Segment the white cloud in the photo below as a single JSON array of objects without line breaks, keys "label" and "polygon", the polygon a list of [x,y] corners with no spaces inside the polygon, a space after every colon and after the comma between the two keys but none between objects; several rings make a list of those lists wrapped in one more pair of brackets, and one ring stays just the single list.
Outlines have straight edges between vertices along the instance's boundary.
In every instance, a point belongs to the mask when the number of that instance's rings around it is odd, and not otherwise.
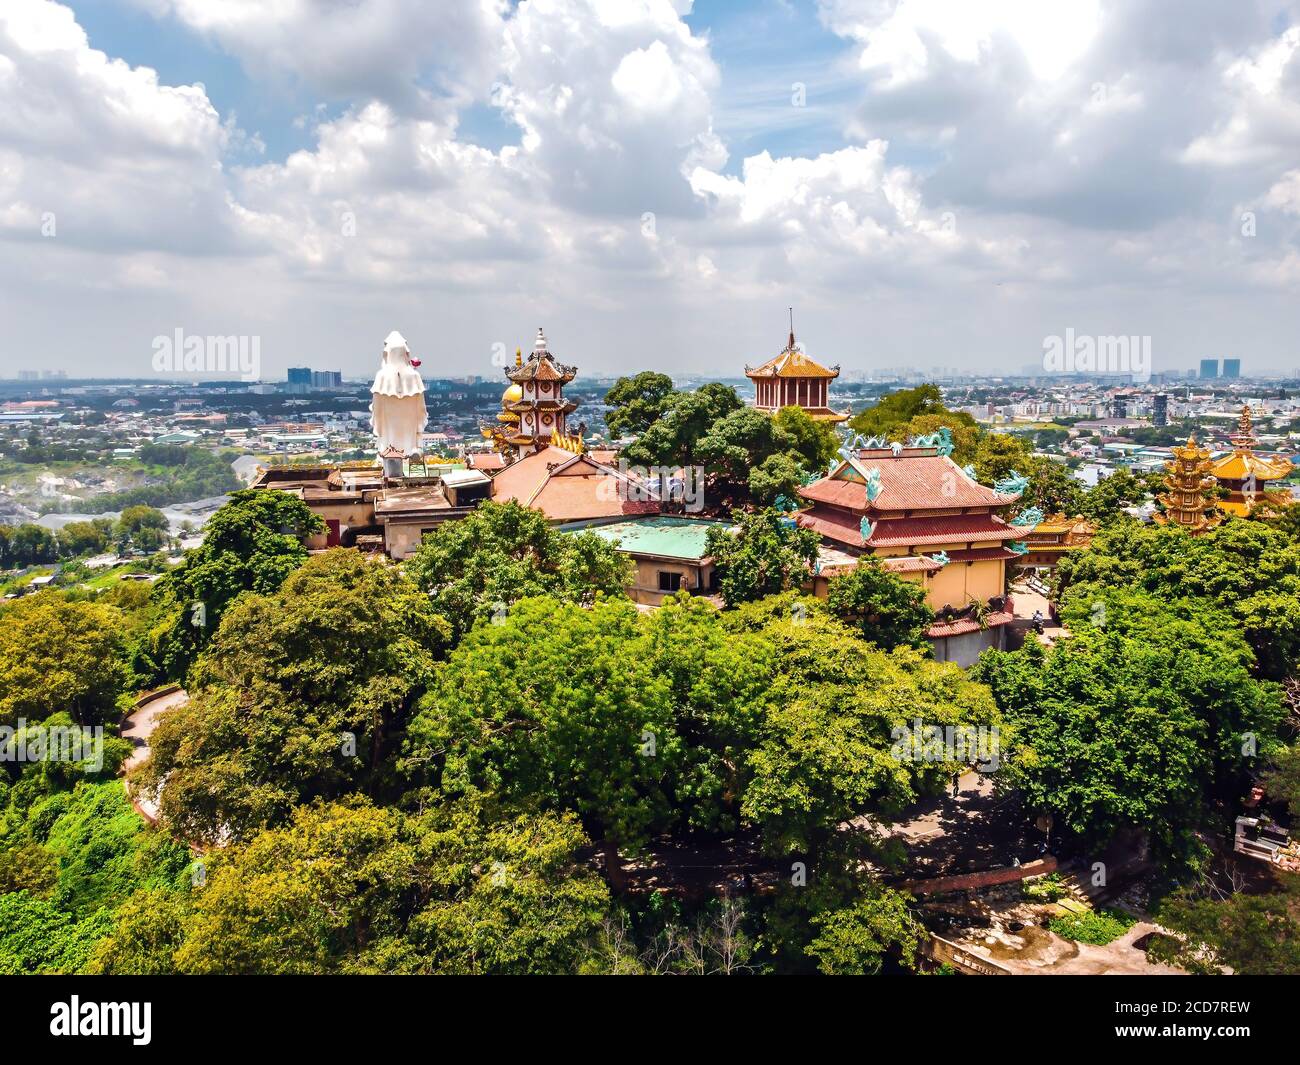
[{"label": "white cloud", "polygon": [[[217,316],[214,333],[250,331],[332,351],[362,326],[381,337],[397,312],[478,353],[547,317],[611,371],[668,359],[700,370],[698,350],[714,351],[721,367],[766,351],[768,310],[796,302],[826,324],[825,339],[872,337],[858,364],[945,339],[985,358],[1040,331],[1103,315],[1092,331],[1209,335],[1197,317],[1233,292],[1251,291],[1253,305],[1294,283],[1300,183],[1296,176],[1300,30],[1277,31],[1272,0],[1243,3],[1226,15],[1210,0],[1185,0],[1193,33],[1154,0],[1059,5],[1003,0],[980,4],[918,0],[827,0],[821,15],[849,49],[863,92],[840,144],[807,156],[765,150],[732,163],[713,122],[721,76],[708,42],[681,19],[689,4],[654,0],[527,0],[523,3],[377,0],[322,5],[308,0],[136,0],[214,41],[272,89],[286,78],[307,89],[311,146],[282,158],[232,165],[261,148],[230,115],[220,116],[202,86],[164,86],[153,71],[94,51],[69,10],[47,0],[5,0],[0,10],[0,213],[5,301],[29,300],[33,327],[81,328],[30,297],[36,283],[80,301],[91,319],[154,335],[156,315]],[[495,106],[519,131],[519,145],[481,147],[463,125],[467,107]],[[1257,238],[1242,239],[1237,220],[1244,209],[1265,213]],[[1276,317],[1276,351],[1298,323],[1293,310]],[[38,221],[50,209],[59,215],[59,237],[43,242]],[[97,290],[137,294],[119,308],[95,304]]]}]

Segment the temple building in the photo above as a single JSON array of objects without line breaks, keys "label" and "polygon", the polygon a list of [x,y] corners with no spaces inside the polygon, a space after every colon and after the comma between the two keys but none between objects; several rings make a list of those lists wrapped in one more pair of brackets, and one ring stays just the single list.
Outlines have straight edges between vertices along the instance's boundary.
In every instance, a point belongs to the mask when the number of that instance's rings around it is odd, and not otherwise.
[{"label": "temple building", "polygon": [[792,327],[786,348],[758,368],[745,367],[745,374],[756,385],[755,409],[772,415],[785,406],[799,406],[815,419],[838,423],[847,419],[850,414],[837,412],[829,408],[829,385],[840,373],[839,366],[827,368],[812,360],[796,343]]},{"label": "temple building", "polygon": [[1013,619],[1007,601],[1007,563],[1023,555],[1025,527],[1009,524],[997,513],[1017,500],[1026,483],[1014,474],[992,488],[977,483],[970,468],[960,468],[950,459],[951,438],[942,432],[900,446],[873,439],[861,446],[847,445],[829,475],[802,488],[799,495],[812,506],[794,516],[798,525],[818,532],[829,547],[825,573],[820,571],[813,590],[825,596],[827,578],[853,569],[853,558],[871,554],[880,558],[884,568],[922,586],[937,620],[928,632],[937,658],[969,666],[984,648],[1005,646],[1005,628]]},{"label": "temple building", "polygon": [[1036,570],[1046,574],[1055,570],[1063,556],[1072,552],[1085,549],[1090,545],[1097,531],[1097,524],[1081,516],[1068,517],[1063,513],[1045,516],[1025,532],[1024,537],[1028,550],[1017,562],[1021,570]]},{"label": "temple building", "polygon": [[1211,529],[1219,523],[1220,517],[1214,513],[1215,503],[1213,496],[1216,480],[1211,474],[1210,452],[1196,443],[1194,435],[1189,435],[1186,445],[1172,448],[1174,458],[1166,464],[1165,484],[1167,491],[1156,496],[1164,506],[1165,512],[1154,517],[1159,524],[1175,524],[1195,534]]},{"label": "temple building", "polygon": [[1249,405],[1243,405],[1237,431],[1230,439],[1234,451],[1210,463],[1210,473],[1228,492],[1227,497],[1218,501],[1217,506],[1226,513],[1243,517],[1259,506],[1285,507],[1292,502],[1289,492],[1268,489],[1268,483],[1286,477],[1294,466],[1285,458],[1263,458],[1253,452],[1259,440],[1254,436]]},{"label": "temple building", "polygon": [[563,397],[563,389],[577,374],[576,368],[559,364],[549,351],[543,330],[539,327],[533,350],[526,361],[517,349],[516,365],[504,371],[511,382],[503,393],[500,426],[484,426],[482,435],[492,440],[499,451],[513,458],[520,458],[546,448],[556,436],[566,437],[568,433],[566,419],[576,408],[576,403]]}]

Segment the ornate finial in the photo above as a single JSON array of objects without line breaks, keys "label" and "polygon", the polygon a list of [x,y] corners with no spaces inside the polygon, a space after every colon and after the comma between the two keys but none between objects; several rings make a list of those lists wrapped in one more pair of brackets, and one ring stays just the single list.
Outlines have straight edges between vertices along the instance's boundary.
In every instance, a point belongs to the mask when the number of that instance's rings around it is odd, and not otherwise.
[{"label": "ornate finial", "polygon": [[534,356],[538,356],[547,351],[547,342],[542,328],[539,327],[535,341],[533,352]]},{"label": "ornate finial", "polygon": [[516,369],[522,367],[522,352],[520,347],[516,347],[516,364],[515,362]]},{"label": "ornate finial", "polygon": [[792,306],[788,307],[790,327],[787,350],[792,351],[795,349],[795,337],[793,327],[793,317]]}]

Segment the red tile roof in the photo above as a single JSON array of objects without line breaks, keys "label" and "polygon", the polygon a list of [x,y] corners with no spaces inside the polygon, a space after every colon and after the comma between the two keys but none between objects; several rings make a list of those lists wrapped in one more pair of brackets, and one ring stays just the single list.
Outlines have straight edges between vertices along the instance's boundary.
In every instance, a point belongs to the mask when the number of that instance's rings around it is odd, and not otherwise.
[{"label": "red tile roof", "polygon": [[1012,528],[992,515],[979,513],[973,514],[882,520],[876,524],[869,542],[870,547],[905,546],[997,540],[1014,540],[1022,536],[1022,530]]},{"label": "red tile roof", "polygon": [[951,543],[1015,540],[1022,535],[1022,530],[1014,529],[995,517],[986,513],[941,515],[914,518],[881,520],[875,524],[870,541],[863,541],[860,530],[860,520],[856,515],[820,507],[815,507],[796,516],[799,526],[813,530],[829,539],[855,547],[907,547]]},{"label": "red tile roof", "polygon": [[1009,560],[1021,557],[1015,553],[1005,548],[998,547],[994,548],[980,548],[955,550],[947,552],[949,558],[951,562],[968,561],[999,560]]},{"label": "red tile roof", "polygon": [[526,506],[539,510],[551,521],[569,521],[593,518],[659,513],[659,504],[640,493],[627,491],[627,478],[584,455],[578,455],[557,447],[551,446],[512,463],[493,478],[492,498],[497,501],[516,500]]},{"label": "red tile roof", "polygon": [[[979,621],[973,618],[959,618],[949,622],[937,622],[928,629],[926,634],[929,638],[934,639],[966,634],[980,630],[981,626]],[[1011,623],[1014,619],[1011,614],[1003,612],[997,612],[986,615],[984,628],[995,628]]]},{"label": "red tile roof", "polygon": [[863,474],[872,468],[879,470],[881,491],[875,500],[868,506],[865,484],[828,476],[801,489],[800,495],[812,501],[824,502],[864,511],[869,508],[877,511],[961,508],[976,506],[998,507],[1012,503],[1013,497],[1004,496],[972,480],[947,456],[913,455],[897,458],[882,453],[881,457],[856,458],[851,465]]},{"label": "red tile roof", "polygon": [[901,573],[922,571],[931,572],[944,568],[940,563],[927,556],[913,555],[882,557],[881,561],[884,569],[888,571]]}]

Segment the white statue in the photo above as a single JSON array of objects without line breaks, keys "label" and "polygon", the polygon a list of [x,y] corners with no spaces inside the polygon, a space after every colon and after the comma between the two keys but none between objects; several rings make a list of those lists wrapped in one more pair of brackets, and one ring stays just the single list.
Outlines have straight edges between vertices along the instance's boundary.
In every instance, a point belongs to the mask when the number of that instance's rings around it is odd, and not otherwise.
[{"label": "white statue", "polygon": [[395,330],[385,340],[381,366],[372,385],[372,424],[378,451],[381,455],[392,446],[409,456],[420,451],[420,437],[427,423],[427,413],[424,395],[425,387],[417,368],[421,362],[411,357],[407,341]]}]

